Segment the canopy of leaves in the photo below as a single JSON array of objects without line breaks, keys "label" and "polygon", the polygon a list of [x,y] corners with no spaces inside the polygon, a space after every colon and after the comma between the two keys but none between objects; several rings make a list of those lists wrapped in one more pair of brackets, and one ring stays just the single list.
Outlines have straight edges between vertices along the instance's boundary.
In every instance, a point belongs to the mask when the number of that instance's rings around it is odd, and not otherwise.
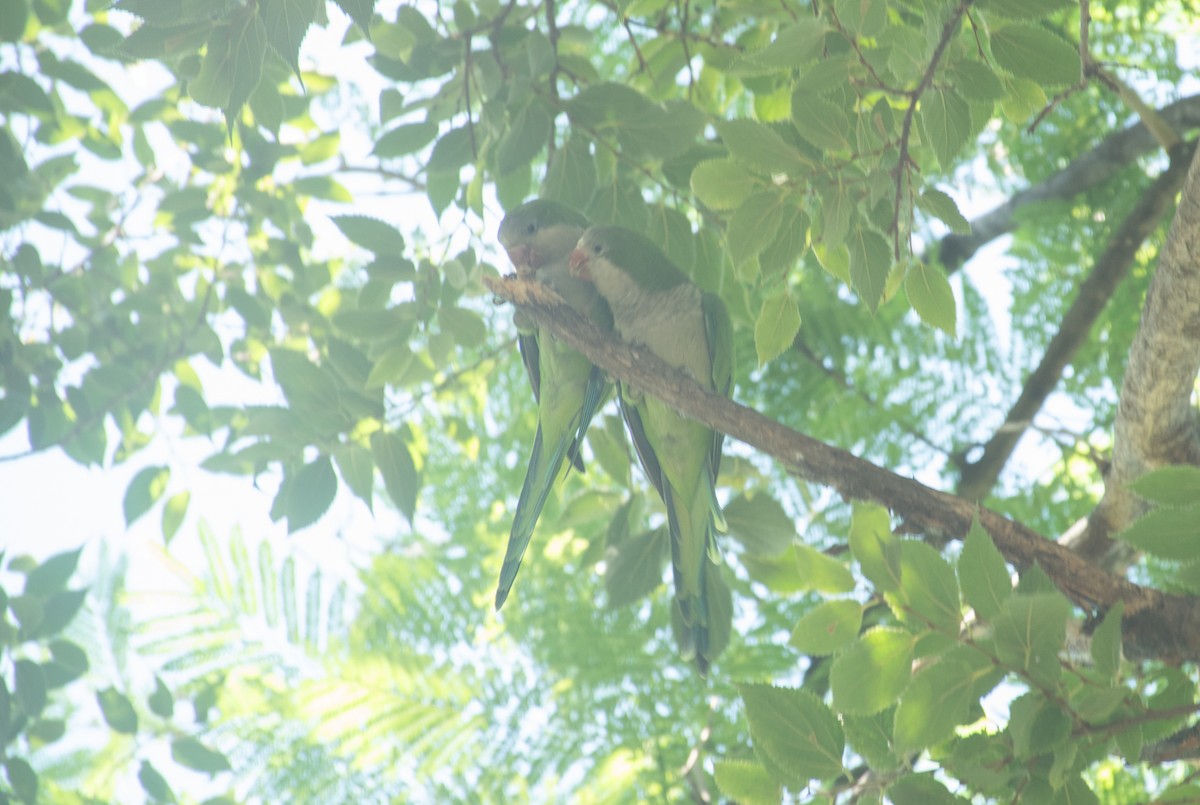
[{"label": "canopy of leaves", "polygon": [[[0,0],[0,433],[21,447],[3,461],[55,450],[88,467],[138,466],[122,502],[126,524],[157,517],[180,593],[167,603],[126,600],[124,559],[103,551],[86,604],[74,551],[38,562],[9,549],[0,586],[0,800],[117,802],[136,789],[149,801],[712,801],[777,802],[782,797],[901,802],[1004,798],[1109,802],[1200,797],[1178,760],[1194,756],[1195,660],[1185,641],[1133,642],[1125,581],[1091,594],[986,527],[917,528],[941,498],[877,505],[869,483],[823,481],[731,441],[719,480],[729,528],[721,543],[722,575],[733,592],[733,639],[703,680],[679,657],[673,633],[662,506],[635,462],[614,404],[595,419],[586,439],[587,473],[572,472],[550,497],[508,606],[492,613],[492,593],[537,417],[505,309],[485,284],[507,272],[493,238],[502,212],[538,195],[647,235],[702,288],[723,298],[736,327],[736,400],[837,452],[962,496],[1044,536],[1060,536],[1119,485],[1133,502],[1103,509],[1104,539],[1149,554],[1132,578],[1188,596],[1199,591],[1196,468],[1163,469],[1131,487],[1130,468],[1196,464],[1195,444],[1122,463],[1121,445],[1146,446],[1117,405],[1191,151],[1178,142],[1200,125],[1200,99],[1184,96],[1194,65],[1175,61],[1198,21],[1176,3],[868,0],[823,2],[414,2],[267,0],[253,2]],[[212,533],[189,485],[202,469],[262,485],[289,534],[316,526],[342,491],[394,526],[348,580],[267,540]],[[200,469],[145,462],[143,450],[166,432],[206,447]],[[268,391],[263,404],[232,403],[221,387],[232,376]],[[202,562],[173,563],[174,539],[201,545]]]}]

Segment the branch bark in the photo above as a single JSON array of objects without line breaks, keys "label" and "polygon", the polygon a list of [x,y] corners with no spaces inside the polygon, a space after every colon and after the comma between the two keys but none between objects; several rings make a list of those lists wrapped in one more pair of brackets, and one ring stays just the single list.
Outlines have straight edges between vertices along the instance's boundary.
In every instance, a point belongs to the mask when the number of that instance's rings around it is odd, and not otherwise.
[{"label": "branch bark", "polygon": [[591,325],[537,282],[487,279],[486,284],[494,294],[519,306],[521,313],[583,354],[614,377],[650,393],[690,416],[777,459],[795,475],[835,489],[843,498],[873,501],[885,506],[902,518],[908,530],[918,531],[939,543],[963,537],[977,516],[1007,560],[1020,567],[1038,564],[1073,602],[1090,611],[1102,611],[1119,601],[1125,601],[1123,632],[1125,653],[1130,658],[1154,657],[1171,662],[1200,659],[1200,600],[1141,587],[1092,565],[1069,550],[1022,525],[964,499],[931,488],[866,462],[850,453],[805,436],[731,400],[709,392],[644,349],[627,344]]},{"label": "branch bark", "polygon": [[1147,295],[1122,386],[1115,425],[1113,465],[1105,481],[1105,494],[1091,516],[1074,525],[1060,541],[1090,560],[1110,566],[1121,564],[1130,554],[1110,537],[1144,511],[1144,504],[1128,490],[1128,484],[1150,469],[1172,464],[1200,465],[1200,426],[1192,399],[1200,366],[1200,150],[1194,159]]},{"label": "branch bark", "polygon": [[[1160,143],[1145,125],[1140,122],[1110,136],[1041,183],[1017,192],[1004,203],[971,221],[971,235],[950,235],[942,239],[937,248],[943,266],[950,272],[957,270],[983,245],[1015,229],[1017,211],[1030,204],[1050,200],[1068,199],[1109,179],[1135,158],[1159,149]],[[1200,96],[1190,96],[1163,107],[1159,114],[1162,120],[1176,131],[1187,131],[1200,126]]]},{"label": "branch bark", "polygon": [[986,444],[979,459],[964,466],[957,493],[966,499],[977,500],[987,496],[1036,414],[1059,383],[1063,372],[1088,337],[1092,327],[1120,283],[1128,273],[1139,248],[1158,226],[1185,182],[1195,145],[1188,144],[1173,150],[1169,167],[1156,178],[1123,222],[1083,283],[1036,369],[1032,372],[1001,426]]}]

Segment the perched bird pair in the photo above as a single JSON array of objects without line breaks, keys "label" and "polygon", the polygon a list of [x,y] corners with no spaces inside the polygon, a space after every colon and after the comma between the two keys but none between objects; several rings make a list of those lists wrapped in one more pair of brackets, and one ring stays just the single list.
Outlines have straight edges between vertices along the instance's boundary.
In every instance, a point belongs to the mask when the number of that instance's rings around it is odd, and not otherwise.
[{"label": "perched bird pair", "polygon": [[[552,288],[579,312],[607,330],[609,325],[626,341],[644,346],[667,363],[682,370],[709,389],[727,395],[731,392],[733,368],[732,330],[728,314],[718,296],[701,292],[648,238],[618,227],[588,227],[584,218],[561,204],[537,199],[512,211],[501,224],[498,237],[520,275],[532,275]],[[703,673],[722,647],[729,624],[713,624],[712,599],[729,596],[720,579],[714,530],[725,527],[715,492],[724,436],[685,416],[663,402],[622,383],[619,396],[621,410],[642,466],[666,507],[682,648]],[[586,429],[606,391],[604,374],[576,352],[547,335],[527,331],[520,336],[521,350],[539,402],[539,426],[501,572],[495,605],[498,609],[507,597],[534,526],[565,457],[576,460]],[[727,605],[718,617],[729,618]]]}]

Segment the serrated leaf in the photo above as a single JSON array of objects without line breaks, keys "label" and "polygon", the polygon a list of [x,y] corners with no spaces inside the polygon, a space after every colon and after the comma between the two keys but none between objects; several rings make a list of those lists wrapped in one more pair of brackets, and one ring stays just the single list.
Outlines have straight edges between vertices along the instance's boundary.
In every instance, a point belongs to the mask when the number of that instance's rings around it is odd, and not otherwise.
[{"label": "serrated leaf", "polygon": [[979,0],[978,7],[990,13],[1017,20],[1029,20],[1047,16],[1057,11],[1073,5],[1067,0]]},{"label": "serrated leaf", "polygon": [[729,158],[707,160],[698,164],[692,172],[690,183],[692,191],[700,202],[715,210],[735,210],[761,183],[741,165]]},{"label": "serrated leaf", "polygon": [[371,436],[371,447],[375,465],[379,468],[384,481],[385,488],[393,502],[411,524],[414,515],[420,481],[415,465],[408,447],[399,434],[391,432],[378,431]]},{"label": "serrated leaf", "polygon": [[597,178],[595,160],[585,139],[578,136],[570,136],[564,146],[556,151],[550,162],[542,188],[541,197],[555,200],[575,209],[587,209],[595,193]]},{"label": "serrated leaf", "polygon": [[952,198],[943,191],[931,187],[925,189],[917,202],[917,206],[924,211],[940,220],[948,226],[953,233],[969,235],[971,231],[970,224],[960,211]]},{"label": "serrated leaf", "polygon": [[972,670],[964,663],[949,658],[926,667],[916,674],[902,696],[896,710],[893,737],[896,750],[900,752],[917,752],[952,737],[955,727],[969,719],[969,706],[974,699]]},{"label": "serrated leaf", "polygon": [[181,765],[192,770],[212,774],[230,770],[230,765],[224,754],[209,748],[193,738],[184,737],[172,741],[171,748],[171,757]]},{"label": "serrated leaf", "polygon": [[853,574],[842,562],[807,545],[798,544],[793,547],[797,571],[803,581],[802,589],[825,593],[845,593],[853,591],[857,584]]},{"label": "serrated leaf", "polygon": [[330,456],[324,453],[313,461],[303,466],[288,479],[286,514],[289,534],[315,523],[328,509],[336,496],[337,482]]},{"label": "serrated leaf", "polygon": [[746,684],[738,688],[746,709],[746,714],[755,751],[774,778],[784,785],[800,791],[810,780],[838,775],[843,769],[841,761],[845,743],[843,732],[834,715],[824,703],[807,691],[756,684]]},{"label": "serrated leaf", "polygon": [[872,313],[876,311],[882,299],[887,279],[893,264],[893,253],[886,240],[879,234],[869,229],[859,228],[848,237],[851,286]]},{"label": "serrated leaf", "polygon": [[793,174],[802,170],[807,162],[799,150],[785,141],[779,133],[766,124],[750,119],[719,120],[714,124],[723,142],[735,160],[761,171],[770,177],[779,174]]},{"label": "serrated leaf", "polygon": [[1012,581],[1003,557],[995,546],[990,536],[975,518],[963,542],[963,546],[958,562],[958,574],[964,599],[982,619],[989,620],[998,615],[1004,604],[1012,595]]},{"label": "serrated leaf", "polygon": [[1073,84],[1081,80],[1081,65],[1078,49],[1066,40],[1044,28],[1034,25],[1018,23],[993,31],[990,38],[991,49],[997,63],[1016,77],[1030,79],[1043,86],[1057,86]]},{"label": "serrated leaf", "polygon": [[764,365],[790,349],[801,326],[801,318],[797,304],[786,290],[775,294],[766,299],[755,323],[755,345],[760,367]]},{"label": "serrated leaf", "polygon": [[768,493],[757,492],[752,494],[742,494],[730,500],[723,510],[729,533],[740,542],[749,553],[765,556],[777,556],[792,545],[796,532],[794,523],[784,510],[781,504]]},{"label": "serrated leaf", "polygon": [[97,700],[106,723],[116,732],[126,734],[136,734],[138,727],[138,717],[129,699],[114,688],[110,687],[97,693]]},{"label": "serrated leaf", "polygon": [[405,244],[404,238],[394,226],[376,218],[360,215],[332,216],[333,222],[350,241],[378,255],[395,255],[403,252]]},{"label": "serrated leaf", "polygon": [[646,597],[663,583],[663,573],[667,562],[669,539],[665,528],[659,528],[620,541],[609,560],[604,579],[609,608],[618,608],[634,603]]},{"label": "serrated leaf", "polygon": [[772,778],[763,765],[746,760],[730,760],[726,759],[717,761],[714,765],[714,776],[718,789],[731,800],[748,805],[778,805],[782,796],[781,785]]},{"label": "serrated leaf", "polygon": [[773,242],[777,235],[782,216],[781,200],[777,194],[770,192],[759,192],[745,199],[733,214],[730,219],[726,235],[733,264],[736,268],[754,257]]},{"label": "serrated leaf", "polygon": [[495,153],[495,165],[498,174],[507,174],[531,162],[544,148],[552,132],[552,121],[550,116],[540,104],[534,103],[520,110],[513,119],[498,143]]},{"label": "serrated leaf", "polygon": [[801,137],[820,149],[828,151],[848,151],[853,149],[850,138],[852,130],[849,120],[842,108],[822,98],[811,95],[802,95],[799,106],[795,97],[792,104],[792,121]]},{"label": "serrated leaf", "polygon": [[903,621],[923,625],[927,624],[945,633],[957,635],[961,620],[958,583],[950,564],[933,547],[921,542],[905,540],[900,542],[900,585],[891,599],[901,605],[899,616]]},{"label": "serrated leaf", "polygon": [[800,651],[808,655],[821,656],[832,654],[848,645],[857,638],[862,622],[862,605],[853,600],[833,600],[821,603],[802,617],[793,629],[789,643]]},{"label": "serrated leaf", "polygon": [[980,61],[964,59],[953,64],[948,71],[950,81],[963,97],[969,101],[991,103],[1001,99],[1004,94],[1003,84],[992,69],[986,64]]},{"label": "serrated leaf", "polygon": [[1046,684],[1057,683],[1062,670],[1057,654],[1064,645],[1066,621],[1070,613],[1070,606],[1062,595],[1056,592],[1014,596],[1005,603],[1001,612],[992,622],[996,654],[1006,664],[1015,669],[1026,672],[1033,680]]},{"label": "serrated leaf", "polygon": [[425,147],[437,136],[439,128],[436,122],[424,122],[402,124],[384,133],[376,143],[372,153],[376,156],[382,158],[393,158],[413,153]]},{"label": "serrated leaf", "polygon": [[943,170],[949,172],[955,164],[955,159],[965,146],[971,130],[970,109],[966,101],[948,88],[935,87],[922,95],[917,115],[923,133],[934,151]]},{"label": "serrated leaf", "polygon": [[150,466],[142,469],[131,480],[126,489],[123,504],[124,516],[127,527],[148,511],[165,491],[171,473],[167,467],[159,466]]},{"label": "serrated leaf", "polygon": [[910,680],[915,637],[906,631],[884,627],[877,627],[865,633],[861,639],[835,658],[830,673],[830,684],[834,705],[841,713],[868,715],[879,712],[895,704]]},{"label": "serrated leaf", "polygon": [[891,783],[886,790],[888,800],[894,805],[964,805],[966,801],[954,796],[932,773],[917,774],[911,772]]},{"label": "serrated leaf", "polygon": [[1130,488],[1141,497],[1164,505],[1181,506],[1200,503],[1200,468],[1189,466],[1168,466],[1148,472],[1130,484]]},{"label": "serrated leaf", "polygon": [[1066,741],[1071,732],[1071,718],[1057,703],[1047,700],[1040,692],[1029,692],[1010,703],[1009,733],[1012,737],[1013,749],[1018,758],[1030,757],[1052,751]]},{"label": "serrated leaf", "polygon": [[310,26],[318,20],[319,0],[276,0],[259,4],[269,43],[291,69],[298,79],[302,77],[297,54]]},{"label": "serrated leaf", "polygon": [[891,532],[889,517],[886,509],[876,504],[856,502],[853,509],[848,538],[851,551],[859,563],[863,573],[881,592],[896,591],[900,584],[900,548]]},{"label": "serrated leaf", "polygon": [[1116,538],[1158,557],[1179,560],[1191,560],[1200,555],[1200,504],[1190,506],[1151,511],[1117,534]]},{"label": "serrated leaf", "polygon": [[939,267],[914,260],[909,266],[904,279],[905,292],[911,305],[925,323],[941,330],[951,337],[957,337],[956,326],[956,303],[950,283]]}]

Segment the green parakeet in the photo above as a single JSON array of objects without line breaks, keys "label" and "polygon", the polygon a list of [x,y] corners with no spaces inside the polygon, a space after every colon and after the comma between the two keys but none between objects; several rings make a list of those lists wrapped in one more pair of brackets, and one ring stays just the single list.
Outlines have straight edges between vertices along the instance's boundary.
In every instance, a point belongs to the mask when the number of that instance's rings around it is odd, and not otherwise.
[{"label": "green parakeet", "polygon": [[[519,345],[538,405],[538,426],[523,487],[519,498],[500,575],[495,601],[497,611],[503,605],[513,584],[536,523],[566,457],[582,471],[579,452],[586,429],[605,396],[609,385],[604,373],[577,352],[550,336],[528,328],[519,334]],[[498,238],[520,276],[545,283],[582,315],[608,330],[612,317],[593,286],[571,275],[567,258],[587,225],[586,217],[563,205],[549,200],[533,200],[511,211],[500,224]]]},{"label": "green parakeet", "polygon": [[[682,616],[681,642],[685,655],[692,654],[702,674],[727,641],[730,615],[729,594],[720,577],[714,530],[725,527],[715,492],[724,436],[658,400],[621,385],[621,408],[642,465],[666,506],[678,614]],[[727,395],[731,392],[733,368],[732,328],[728,314],[719,297],[703,292],[647,238],[619,227],[596,227],[586,230],[569,259],[573,274],[592,282],[611,310],[614,328],[624,340],[644,345],[660,358],[683,371],[711,390]]]}]

